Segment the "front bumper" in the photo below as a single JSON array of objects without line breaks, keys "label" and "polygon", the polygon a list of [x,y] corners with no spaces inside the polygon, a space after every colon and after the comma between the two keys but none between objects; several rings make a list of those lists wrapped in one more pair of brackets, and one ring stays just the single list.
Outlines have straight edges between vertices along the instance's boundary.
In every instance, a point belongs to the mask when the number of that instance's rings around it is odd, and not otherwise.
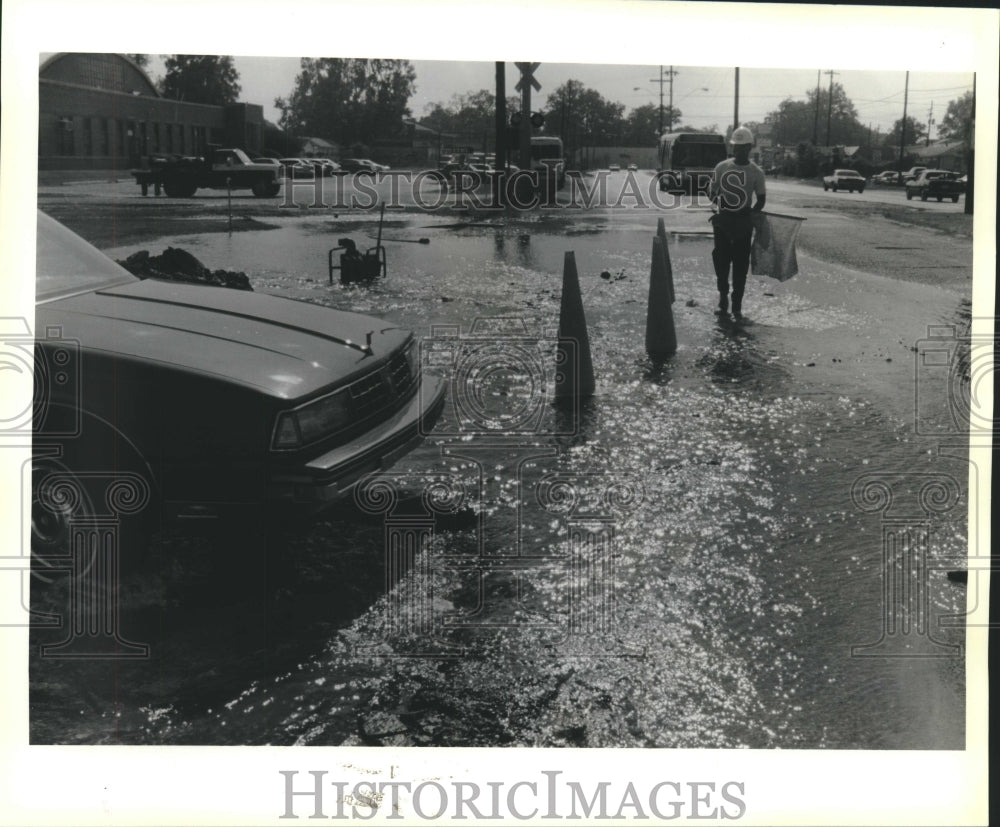
[{"label": "front bumper", "polygon": [[425,375],[422,379],[422,386],[406,406],[391,417],[360,436],[321,455],[299,468],[274,470],[268,477],[267,496],[268,502],[318,509],[343,497],[366,475],[386,470],[423,441],[441,415],[445,399],[446,384],[443,379]]}]

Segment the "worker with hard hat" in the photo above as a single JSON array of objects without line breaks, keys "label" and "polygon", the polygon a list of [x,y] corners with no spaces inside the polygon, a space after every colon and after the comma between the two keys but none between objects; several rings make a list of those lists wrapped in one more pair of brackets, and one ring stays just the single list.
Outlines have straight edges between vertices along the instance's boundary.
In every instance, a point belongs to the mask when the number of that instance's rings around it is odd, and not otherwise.
[{"label": "worker with hard hat", "polygon": [[733,148],[733,157],[719,163],[713,171],[712,190],[714,242],[712,257],[717,279],[717,287],[720,295],[718,313],[725,316],[729,310],[729,273],[732,268],[732,313],[735,318],[742,319],[742,302],[750,260],[754,213],[762,211],[766,198],[765,174],[761,168],[749,160],[750,151],[755,140],[748,127],[740,126],[733,131],[730,141]]}]

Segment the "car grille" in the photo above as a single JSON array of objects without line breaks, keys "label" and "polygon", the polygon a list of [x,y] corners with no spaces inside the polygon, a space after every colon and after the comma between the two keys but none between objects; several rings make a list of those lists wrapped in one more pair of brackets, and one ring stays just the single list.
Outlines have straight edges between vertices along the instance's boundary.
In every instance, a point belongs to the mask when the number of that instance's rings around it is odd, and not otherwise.
[{"label": "car grille", "polygon": [[395,406],[411,387],[414,378],[411,374],[410,365],[404,350],[393,355],[386,366],[365,376],[349,385],[353,411],[358,420],[362,420],[379,412]]},{"label": "car grille", "polygon": [[383,371],[378,371],[359,380],[350,385],[350,391],[354,413],[360,419],[364,419],[391,403],[391,398],[389,390],[383,378]]},{"label": "car grille", "polygon": [[405,391],[409,386],[413,378],[411,374],[409,362],[404,351],[398,353],[392,357],[386,370],[392,386],[397,393]]}]

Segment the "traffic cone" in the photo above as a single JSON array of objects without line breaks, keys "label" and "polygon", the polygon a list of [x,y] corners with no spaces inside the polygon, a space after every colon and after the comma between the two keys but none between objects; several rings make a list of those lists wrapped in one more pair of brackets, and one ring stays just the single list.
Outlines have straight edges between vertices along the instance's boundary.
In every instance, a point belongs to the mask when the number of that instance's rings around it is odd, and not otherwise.
[{"label": "traffic cone", "polygon": [[565,255],[558,338],[556,366],[555,400],[580,399],[593,396],[595,385],[589,340],[579,284],[574,252],[568,251]]},{"label": "traffic cone", "polygon": [[661,360],[677,351],[677,341],[669,293],[669,280],[663,239],[657,236],[653,240],[653,245],[648,300],[646,334],[645,344],[648,355],[654,360]]},{"label": "traffic cone", "polygon": [[657,227],[657,236],[663,241],[663,256],[664,254],[669,291],[670,302],[674,304],[676,297],[672,269],[664,222],[662,217],[659,217]]}]

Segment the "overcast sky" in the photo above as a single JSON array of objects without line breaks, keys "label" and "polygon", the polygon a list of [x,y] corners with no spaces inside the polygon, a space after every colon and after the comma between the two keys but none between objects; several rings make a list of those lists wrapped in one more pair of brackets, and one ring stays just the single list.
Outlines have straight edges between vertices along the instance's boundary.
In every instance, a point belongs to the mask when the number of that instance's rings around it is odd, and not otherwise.
[{"label": "overcast sky", "polygon": [[[845,70],[826,66],[813,69],[778,69],[740,68],[739,120],[760,121],[785,98],[802,99],[817,83],[817,69],[821,69],[820,82],[825,90],[831,80],[826,70],[838,71],[833,80],[841,84],[856,107],[860,122],[886,133],[902,115],[906,69],[894,71]],[[542,63],[535,75],[542,88],[536,95],[543,105],[548,95],[569,79],[578,80],[610,100],[624,104],[626,113],[641,105],[659,102],[659,65],[627,65]],[[682,113],[682,122],[698,127],[717,125],[722,132],[733,119],[735,96],[735,68],[682,66],[674,66],[674,104]],[[412,113],[419,118],[425,114],[427,105],[436,102],[447,104],[453,95],[495,88],[495,63],[413,60],[416,76],[416,94],[409,100]],[[277,122],[280,113],[272,106],[276,96],[289,97],[299,68],[299,58],[268,58],[235,56],[244,101],[263,105],[266,119]],[[940,120],[949,101],[972,89],[972,73],[939,73],[911,70],[907,114],[926,124],[932,104],[935,122]],[[513,63],[507,63],[506,82],[509,97],[520,75]],[[148,71],[155,76],[163,73],[162,58],[155,54]],[[664,65],[664,104],[669,103],[669,65]],[[823,136],[823,118],[819,129]]]}]

